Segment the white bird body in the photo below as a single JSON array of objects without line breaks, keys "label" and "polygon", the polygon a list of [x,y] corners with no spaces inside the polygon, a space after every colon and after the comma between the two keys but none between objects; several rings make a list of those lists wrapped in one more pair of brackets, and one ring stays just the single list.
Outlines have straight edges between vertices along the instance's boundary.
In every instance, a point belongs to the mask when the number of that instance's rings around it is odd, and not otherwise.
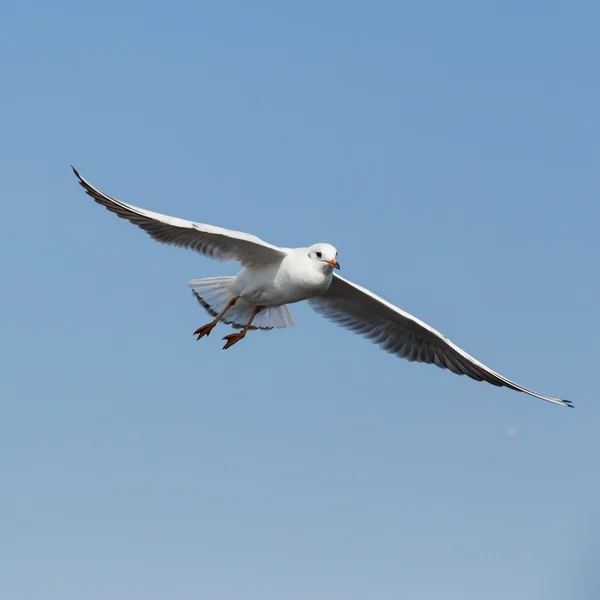
[{"label": "white bird body", "polygon": [[296,249],[285,249],[286,255],[278,262],[261,267],[246,267],[236,276],[234,285],[233,292],[254,306],[272,307],[299,302],[324,293],[330,286],[333,276],[333,267],[326,265],[321,269],[317,269],[309,257],[309,248],[300,248]]},{"label": "white bird body", "polygon": [[227,348],[244,338],[248,330],[290,326],[295,323],[287,305],[305,300],[317,312],[336,323],[370,340],[385,350],[407,360],[432,364],[478,381],[485,381],[496,386],[503,386],[561,406],[572,406],[571,401],[543,395],[523,387],[497,373],[464,351],[432,327],[373,293],[335,274],[334,268],[339,269],[336,247],[323,243],[304,248],[282,248],[268,243],[250,234],[164,215],[139,208],[108,196],[90,184],[73,169],[86,193],[110,211],[138,226],[159,242],[192,249],[212,258],[237,262],[243,267],[236,277],[219,277],[191,280],[189,286],[200,304],[214,317],[213,321],[195,331],[199,338],[209,334],[219,321],[228,324],[242,331],[225,336]]}]

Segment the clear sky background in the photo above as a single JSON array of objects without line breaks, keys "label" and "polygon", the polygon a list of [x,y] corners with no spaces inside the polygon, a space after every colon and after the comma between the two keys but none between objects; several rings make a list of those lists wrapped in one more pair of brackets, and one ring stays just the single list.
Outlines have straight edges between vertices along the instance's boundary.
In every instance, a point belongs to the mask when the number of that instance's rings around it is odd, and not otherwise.
[{"label": "clear sky background", "polygon": [[[0,144],[2,295],[0,322],[0,597],[4,600],[192,600],[597,599],[600,592],[600,400],[597,387],[599,350],[600,10],[596,2],[539,1],[371,2],[47,2],[37,0],[3,5],[0,23]],[[324,320],[304,305],[294,306],[295,328],[255,334],[223,353],[224,326],[198,343],[191,332],[209,320],[187,289],[187,280],[237,271],[190,252],[160,245],[84,196],[70,169],[70,164],[111,196],[160,212],[251,232],[270,242],[290,246],[326,241],[337,245],[343,274],[425,320],[485,363],[527,387],[575,401],[574,411],[427,366],[404,362]]]}]

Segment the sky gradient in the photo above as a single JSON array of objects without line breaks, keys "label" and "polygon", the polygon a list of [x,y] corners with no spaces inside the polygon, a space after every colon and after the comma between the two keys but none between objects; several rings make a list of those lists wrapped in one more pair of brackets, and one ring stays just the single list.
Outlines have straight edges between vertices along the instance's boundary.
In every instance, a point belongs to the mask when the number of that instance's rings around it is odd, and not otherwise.
[{"label": "sky gradient", "polygon": [[[0,178],[4,210],[0,397],[0,597],[10,600],[283,600],[430,600],[593,600],[600,594],[600,407],[596,393],[599,354],[600,84],[598,73],[600,6],[591,2],[302,2],[143,2],[89,4],[35,1],[5,6],[0,24]],[[325,321],[303,304],[291,307],[297,325],[286,330],[254,333],[225,353],[222,349],[223,325],[199,343],[191,333],[208,320],[186,287],[190,278],[235,274],[237,268],[158,243],[97,205],[78,186],[69,164],[106,193],[151,210],[253,233],[272,243],[293,247],[326,241],[338,247],[342,274],[428,322],[481,361],[528,388],[573,400],[575,411],[387,355],[372,344]]]}]

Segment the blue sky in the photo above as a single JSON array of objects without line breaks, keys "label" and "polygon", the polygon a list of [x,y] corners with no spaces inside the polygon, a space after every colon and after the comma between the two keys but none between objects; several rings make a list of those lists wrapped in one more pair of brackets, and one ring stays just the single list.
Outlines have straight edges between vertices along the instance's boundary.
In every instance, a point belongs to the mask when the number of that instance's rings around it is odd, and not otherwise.
[{"label": "blue sky", "polygon": [[[0,424],[0,593],[7,600],[206,599],[214,600],[501,599],[597,599],[600,521],[598,368],[600,91],[598,72],[600,9],[595,2],[281,2],[45,3],[38,0],[4,7],[0,28],[0,171],[4,212],[1,333]],[[294,305],[295,328],[253,335],[225,353],[221,349],[225,326],[198,343],[190,333],[208,320],[187,289],[188,279],[235,272],[235,267],[155,243],[139,230],[96,206],[75,183],[70,164],[109,194],[152,210],[255,233],[270,242],[290,246],[326,241],[337,245],[342,273],[430,323],[485,363],[527,387],[574,400],[577,409],[568,410],[427,366],[402,361],[322,319],[304,305]]]}]

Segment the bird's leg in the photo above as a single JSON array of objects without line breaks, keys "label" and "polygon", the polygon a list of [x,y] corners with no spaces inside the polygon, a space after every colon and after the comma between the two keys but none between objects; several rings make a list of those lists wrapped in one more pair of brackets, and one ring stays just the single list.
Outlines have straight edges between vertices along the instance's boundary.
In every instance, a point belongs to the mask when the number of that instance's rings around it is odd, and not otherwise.
[{"label": "bird's leg", "polygon": [[208,336],[212,330],[217,324],[225,314],[236,302],[240,297],[239,295],[233,297],[222,311],[216,316],[214,320],[207,324],[201,327],[194,331],[193,335],[198,335],[198,341],[204,336]]},{"label": "bird's leg", "polygon": [[254,308],[252,313],[248,321],[242,330],[238,333],[229,334],[223,338],[227,342],[222,349],[227,349],[239,341],[244,338],[252,322],[256,316],[264,307],[258,306]]}]

